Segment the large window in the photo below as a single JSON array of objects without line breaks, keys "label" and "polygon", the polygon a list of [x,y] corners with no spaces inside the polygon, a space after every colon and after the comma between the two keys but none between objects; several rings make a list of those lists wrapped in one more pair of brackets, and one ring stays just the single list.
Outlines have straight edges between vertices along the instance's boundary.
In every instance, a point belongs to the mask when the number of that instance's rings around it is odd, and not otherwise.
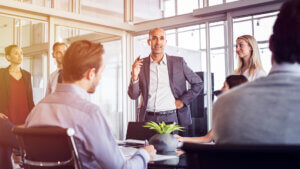
[{"label": "large window", "polygon": [[48,36],[47,23],[31,20],[16,18],[8,16],[0,16],[0,35],[1,39],[0,44],[0,67],[3,68],[9,66],[9,62],[5,59],[4,48],[9,45],[16,44],[22,48],[24,57],[21,66],[21,68],[31,73],[32,79],[33,97],[35,104],[39,102],[43,97],[44,95],[44,87],[45,83],[44,78],[44,72],[46,69],[45,60],[47,60],[48,50]]},{"label": "large window", "polygon": [[80,14],[87,15],[87,16],[96,17],[104,14],[109,16],[115,20],[119,22],[122,22],[123,20],[124,8],[124,0],[81,0],[80,3],[81,7],[80,10]]},{"label": "large window", "polygon": [[[105,52],[103,56],[104,60],[104,64],[105,68],[102,74],[100,82],[95,92],[96,93],[91,94],[90,97],[92,102],[99,106],[106,118],[112,130],[113,135],[117,138],[122,138],[123,112],[122,103],[122,96],[123,92],[122,83],[122,67],[121,38],[113,35],[81,29],[56,25],[56,41],[63,41],[69,44],[75,41],[80,40],[89,40],[95,42],[100,42],[104,45]],[[56,64],[53,64],[52,68],[53,72],[56,68]],[[107,41],[107,39],[115,39],[117,40],[112,40]],[[56,62],[53,58],[51,62]]]},{"label": "large window", "polygon": [[194,9],[202,8],[206,6],[203,4],[208,4],[208,6],[220,5],[220,4],[232,2],[237,1],[239,0],[163,0],[163,15],[164,17],[168,17],[185,14],[190,13],[192,13]]},{"label": "large window", "polygon": [[[270,71],[271,67],[271,52],[269,49],[269,38],[272,33],[272,28],[273,26],[278,12],[274,12],[270,13],[256,15],[238,18],[234,18],[233,21],[233,30],[234,44],[237,37],[247,34],[254,36],[258,43],[259,50],[262,63],[263,67],[267,74]],[[235,69],[237,66],[237,57],[235,57]]]}]

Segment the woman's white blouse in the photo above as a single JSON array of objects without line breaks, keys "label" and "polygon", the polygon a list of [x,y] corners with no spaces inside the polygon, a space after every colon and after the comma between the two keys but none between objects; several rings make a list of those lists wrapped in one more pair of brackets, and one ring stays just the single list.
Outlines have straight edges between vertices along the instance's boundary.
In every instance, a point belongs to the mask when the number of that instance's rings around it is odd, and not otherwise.
[{"label": "woman's white blouse", "polygon": [[[247,81],[252,81],[258,78],[263,77],[267,75],[265,71],[262,69],[255,69],[254,73],[251,77],[249,74],[249,69],[248,69],[242,74],[249,80]],[[240,72],[239,74],[241,74]]]}]

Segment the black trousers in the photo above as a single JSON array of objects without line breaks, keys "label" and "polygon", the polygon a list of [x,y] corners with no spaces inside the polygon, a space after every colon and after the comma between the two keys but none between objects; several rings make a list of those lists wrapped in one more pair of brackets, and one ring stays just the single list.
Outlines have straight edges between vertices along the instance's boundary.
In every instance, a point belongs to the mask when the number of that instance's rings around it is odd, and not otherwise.
[{"label": "black trousers", "polygon": [[18,145],[16,137],[12,132],[12,128],[15,126],[8,120],[3,118],[0,118],[0,169],[12,169],[12,163],[11,159],[12,149],[14,148],[18,149]]},{"label": "black trousers", "polygon": [[[151,115],[146,113],[145,120],[147,122],[153,121],[156,122],[163,122],[164,120],[165,124],[167,122],[176,122],[177,125],[178,123],[177,110],[176,112],[169,114],[155,115]],[[171,132],[174,134],[178,134],[178,131],[173,131],[175,132]]]},{"label": "black trousers", "polygon": [[155,114],[156,115],[148,114],[146,111],[145,121],[147,122],[151,121],[158,122],[176,122],[176,124],[178,124],[177,111],[176,112],[169,114],[161,114],[163,115]]}]

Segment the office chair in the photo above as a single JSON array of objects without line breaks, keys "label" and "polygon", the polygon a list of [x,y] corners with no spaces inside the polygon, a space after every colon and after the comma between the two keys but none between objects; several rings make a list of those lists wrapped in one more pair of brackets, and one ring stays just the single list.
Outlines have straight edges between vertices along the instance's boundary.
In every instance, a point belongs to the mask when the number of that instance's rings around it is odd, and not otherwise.
[{"label": "office chair", "polygon": [[184,143],[182,149],[186,152],[186,156],[188,168],[198,169],[217,169],[222,168],[241,169],[265,169],[270,168],[274,169],[290,168],[288,169],[300,168],[300,145],[210,145],[190,143]]},{"label": "office chair", "polygon": [[73,129],[69,128],[65,129],[57,127],[38,127],[30,128],[16,127],[12,129],[16,135],[19,143],[22,159],[23,165],[25,169],[45,169],[43,168],[52,169],[81,169],[82,167],[76,147],[75,142],[73,137],[75,133]]}]

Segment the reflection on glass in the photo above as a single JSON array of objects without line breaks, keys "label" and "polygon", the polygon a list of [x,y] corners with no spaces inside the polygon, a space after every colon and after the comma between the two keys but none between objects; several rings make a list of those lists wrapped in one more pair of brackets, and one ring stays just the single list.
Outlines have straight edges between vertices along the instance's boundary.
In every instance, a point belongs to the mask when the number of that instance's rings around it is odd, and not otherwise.
[{"label": "reflection on glass", "polygon": [[70,12],[72,12],[73,5],[72,0],[54,0],[54,8],[60,10]]},{"label": "reflection on glass", "polygon": [[246,34],[251,35],[252,35],[252,24],[251,20],[245,20],[247,21],[238,22],[234,22],[233,25],[233,33],[234,37],[233,35],[234,43],[237,38],[238,37]]},{"label": "reflection on glass", "polygon": [[92,101],[100,107],[102,111],[105,115],[112,130],[113,135],[120,140],[121,137],[123,113],[122,104],[122,97],[123,93],[122,84],[122,76],[121,43],[120,39],[119,41],[115,41],[102,43],[104,47],[105,51],[104,56],[103,54],[104,59],[105,67],[99,84],[95,93],[91,95]]},{"label": "reflection on glass", "polygon": [[174,29],[165,31],[166,33],[166,37],[168,47],[169,46],[177,46],[176,43],[176,30]]},{"label": "reflection on glass", "polygon": [[142,35],[134,37],[134,59],[135,59],[140,56],[140,58],[143,58],[149,56],[149,55],[151,51],[149,46],[147,42],[148,36],[148,34],[144,34],[146,35]]},{"label": "reflection on glass", "polygon": [[193,26],[189,27],[181,28],[178,29],[178,47],[181,48],[194,50],[198,51],[199,49],[199,26],[197,25],[198,26]]},{"label": "reflection on glass", "polygon": [[194,9],[197,9],[198,7],[198,0],[177,0],[177,7],[178,11],[177,15],[185,14],[188,13],[192,13]]},{"label": "reflection on glass", "polygon": [[161,5],[160,1],[146,0],[134,0],[134,22],[140,22],[150,20],[159,19],[163,17],[163,8]]},{"label": "reflection on glass", "polygon": [[224,36],[224,22],[222,21],[223,22],[219,22],[211,24],[210,25],[210,46],[211,48],[224,47],[224,41],[225,43]]},{"label": "reflection on glass", "polygon": [[276,16],[271,16],[273,17],[262,18],[254,19],[254,34],[257,41],[263,41],[268,40],[270,36],[272,33],[272,26],[275,22]]},{"label": "reflection on glass", "polygon": [[[39,6],[45,7],[49,7],[50,9],[51,5],[51,0],[22,0],[23,3],[27,3]],[[16,0],[19,1],[21,0]]]},{"label": "reflection on glass", "polygon": [[219,49],[215,50],[211,50],[210,56],[211,68],[211,72],[214,73],[214,89],[216,90],[221,89],[221,88],[226,77],[225,58],[225,50],[223,49]]},{"label": "reflection on glass", "polygon": [[164,17],[176,16],[174,15],[176,15],[175,10],[175,0],[164,0]]},{"label": "reflection on glass", "polygon": [[96,17],[103,14],[108,15],[112,18],[109,19],[115,18],[114,19],[118,21],[123,21],[124,7],[124,0],[81,0],[80,3],[81,7],[80,12],[81,14],[86,15],[93,17]]},{"label": "reflection on glass", "polygon": [[223,4],[223,0],[209,0],[209,6],[220,5],[218,4]]},{"label": "reflection on glass", "polygon": [[226,0],[226,3],[231,2],[240,1],[238,0]]}]

